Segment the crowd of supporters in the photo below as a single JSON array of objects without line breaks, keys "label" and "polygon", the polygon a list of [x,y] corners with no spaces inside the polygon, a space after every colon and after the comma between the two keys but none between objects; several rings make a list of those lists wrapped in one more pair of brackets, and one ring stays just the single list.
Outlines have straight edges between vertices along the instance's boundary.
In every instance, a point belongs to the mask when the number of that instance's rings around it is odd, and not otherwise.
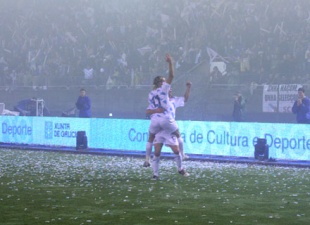
[{"label": "crowd of supporters", "polygon": [[[164,54],[169,51],[174,57],[176,69],[184,73],[201,62],[210,60],[214,55],[210,56],[208,48],[225,60],[227,65],[227,75],[211,82],[225,82],[229,79],[233,82],[242,82],[244,77],[248,77],[255,83],[302,83],[310,81],[310,1],[302,0],[217,0],[103,0],[17,0],[13,1],[5,0],[0,2],[0,76],[1,86],[29,86],[46,88],[57,85],[72,85],[91,84],[108,86],[123,85],[130,87],[149,84],[154,76],[165,72]],[[225,79],[229,76],[233,78]]]}]

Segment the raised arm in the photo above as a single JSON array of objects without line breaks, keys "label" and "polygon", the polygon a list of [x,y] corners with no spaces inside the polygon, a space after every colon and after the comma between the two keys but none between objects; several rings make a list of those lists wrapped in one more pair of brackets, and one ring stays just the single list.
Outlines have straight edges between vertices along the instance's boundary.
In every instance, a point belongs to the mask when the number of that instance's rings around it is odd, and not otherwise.
[{"label": "raised arm", "polygon": [[190,94],[191,87],[192,83],[189,81],[187,81],[186,86],[186,90],[184,96],[184,102],[187,102],[189,98]]},{"label": "raised arm", "polygon": [[174,77],[173,61],[172,56],[171,58],[170,54],[166,54],[166,61],[168,62],[169,72],[168,78],[166,80],[167,83],[170,84],[171,84]]}]

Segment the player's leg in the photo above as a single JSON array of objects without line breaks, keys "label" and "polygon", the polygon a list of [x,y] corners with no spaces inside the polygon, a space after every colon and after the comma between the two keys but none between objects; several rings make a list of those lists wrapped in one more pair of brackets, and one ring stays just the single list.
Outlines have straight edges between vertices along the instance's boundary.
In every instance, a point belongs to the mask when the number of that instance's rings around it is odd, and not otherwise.
[{"label": "player's leg", "polygon": [[163,144],[164,143],[154,143],[154,156],[152,161],[153,177],[154,180],[157,180],[159,176],[159,171],[160,155],[161,151]]},{"label": "player's leg", "polygon": [[182,138],[180,133],[179,130],[175,131],[174,133],[176,136],[178,140],[179,146],[179,150],[183,161],[184,160],[185,160],[189,158],[185,153],[184,155],[184,147],[183,147],[184,145],[183,138]]},{"label": "player's leg", "polygon": [[173,152],[175,156],[174,155],[174,159],[176,163],[177,169],[180,174],[184,176],[189,176],[189,175],[184,169],[182,166],[182,161],[179,149],[177,137],[174,135],[169,135],[171,136],[167,137],[166,142],[167,146],[169,146]]},{"label": "player's leg", "polygon": [[143,165],[145,167],[149,167],[150,165],[150,159],[152,150],[153,142],[155,138],[155,134],[159,132],[161,130],[160,123],[160,119],[156,118],[151,118],[151,122],[149,128],[149,135],[148,140],[146,144],[146,150],[145,161]]},{"label": "player's leg", "polygon": [[148,140],[146,144],[146,150],[145,161],[143,165],[145,167],[149,167],[150,165],[150,159],[152,151],[153,142],[155,137],[155,134],[149,132],[149,136]]}]

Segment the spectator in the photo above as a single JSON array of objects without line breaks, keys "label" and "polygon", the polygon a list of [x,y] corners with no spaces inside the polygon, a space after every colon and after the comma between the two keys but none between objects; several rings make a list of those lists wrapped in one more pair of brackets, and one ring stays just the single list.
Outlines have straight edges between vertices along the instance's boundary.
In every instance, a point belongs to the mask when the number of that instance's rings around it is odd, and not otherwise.
[{"label": "spectator", "polygon": [[296,119],[297,123],[309,124],[310,122],[310,100],[305,94],[305,89],[303,88],[299,88],[298,91],[298,98],[294,103],[292,110],[293,113],[296,114]]},{"label": "spectator", "polygon": [[[157,59],[166,52],[181,56],[177,61],[178,72],[185,72],[206,59],[206,49],[209,45],[232,63],[241,58],[243,71],[249,74],[264,73],[264,77],[269,77],[268,72],[277,73],[281,71],[279,63],[284,55],[290,55],[291,59],[298,57],[298,65],[307,64],[300,72],[309,74],[309,52],[304,50],[310,34],[309,25],[310,19],[306,17],[310,7],[310,1],[284,1],[272,0],[265,4],[258,0],[248,2],[244,0],[239,1],[229,0],[218,3],[201,0],[194,1],[180,0],[163,1],[159,4],[152,0],[148,2],[141,0],[126,1],[116,0],[112,3],[104,1],[99,2],[79,0],[73,5],[66,1],[56,4],[50,1],[43,3],[36,0],[30,0],[26,2],[20,1],[16,4],[7,1],[0,9],[0,19],[7,22],[1,26],[0,42],[2,46],[0,65],[1,78],[3,79],[3,67],[7,67],[8,71],[16,70],[18,74],[30,74],[35,77],[33,86],[38,86],[35,75],[42,76],[36,70],[40,65],[44,72],[48,66],[48,76],[58,76],[57,79],[47,78],[50,85],[62,83],[70,77],[74,77],[84,69],[85,62],[91,62],[94,71],[99,71],[103,63],[106,74],[110,75],[115,68],[120,66],[121,75],[126,78],[121,80],[121,85],[130,86],[132,80],[127,78],[130,73],[125,71],[142,70],[143,74],[149,78],[162,72],[166,67]],[[71,81],[80,82],[79,78]],[[264,58],[260,57],[263,51]],[[307,77],[301,74],[304,80]]]},{"label": "spectator", "polygon": [[219,79],[220,81],[223,75],[219,70],[217,66],[214,66],[214,67],[210,74],[210,80],[209,78],[210,83],[215,83],[219,81]]},{"label": "spectator", "polygon": [[241,122],[244,121],[244,117],[245,107],[246,102],[244,98],[241,93],[242,92],[237,92],[237,93],[234,97],[233,113],[233,121],[237,122]]},{"label": "spectator", "polygon": [[79,117],[82,118],[90,118],[91,116],[91,102],[90,98],[86,95],[86,90],[82,88],[80,91],[80,95],[77,100],[76,105],[76,107],[79,111]]}]

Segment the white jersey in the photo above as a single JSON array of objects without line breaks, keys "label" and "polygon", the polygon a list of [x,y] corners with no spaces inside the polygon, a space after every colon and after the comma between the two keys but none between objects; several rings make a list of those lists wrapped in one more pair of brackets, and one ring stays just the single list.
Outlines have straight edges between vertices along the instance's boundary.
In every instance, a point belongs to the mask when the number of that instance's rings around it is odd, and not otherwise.
[{"label": "white jersey", "polygon": [[150,116],[151,118],[151,123],[149,129],[150,132],[154,134],[158,133],[161,130],[165,130],[169,133],[171,133],[177,130],[178,128],[174,118],[175,114],[175,109],[172,103],[169,99],[169,92],[171,85],[163,81],[163,85],[161,87],[151,91],[149,94],[148,99],[149,105],[147,109],[152,109],[163,108],[166,110],[162,113],[155,113]]},{"label": "white jersey", "polygon": [[183,107],[185,104],[185,99],[184,97],[180,97],[172,96],[174,97],[170,98],[170,102],[172,103],[173,109],[172,113],[175,119],[176,112],[176,109],[179,107]]},{"label": "white jersey", "polygon": [[162,113],[155,113],[150,116],[151,118],[156,117],[162,117],[175,118],[175,111],[174,107],[172,103],[169,99],[169,92],[171,85],[165,82],[163,82],[163,84],[161,87],[151,91],[149,94],[148,98],[149,106],[148,105],[147,109],[152,109],[163,108],[166,110]]},{"label": "white jersey", "polygon": [[[160,143],[167,145],[178,145],[178,138],[165,130],[160,130],[156,135],[153,144]],[[183,107],[185,104],[185,98],[183,97],[178,97],[174,96],[168,100],[170,102],[172,106],[172,110],[171,113],[173,116],[174,119],[175,117],[176,109],[179,107]]]}]

